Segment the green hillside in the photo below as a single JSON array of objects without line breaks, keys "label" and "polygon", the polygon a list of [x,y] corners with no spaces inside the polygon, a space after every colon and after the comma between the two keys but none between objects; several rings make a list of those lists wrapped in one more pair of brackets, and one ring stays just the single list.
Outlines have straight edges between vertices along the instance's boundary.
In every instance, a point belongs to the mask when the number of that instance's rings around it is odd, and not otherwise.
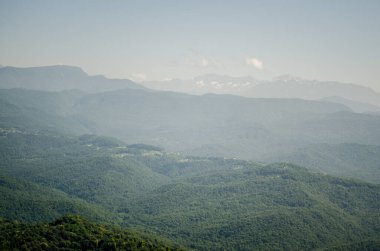
[{"label": "green hillside", "polygon": [[[170,236],[197,250],[219,250],[223,248],[230,250],[250,250],[254,249],[277,250],[308,250],[318,248],[326,248],[332,245],[362,240],[364,238],[379,238],[380,210],[380,187],[311,173],[303,168],[287,164],[275,164],[261,167],[236,165],[227,170],[192,176],[161,187],[135,203],[130,211],[138,223],[157,230]],[[126,220],[132,220],[127,213]]]},{"label": "green hillside", "polygon": [[71,215],[57,219],[53,222],[49,223],[40,223],[33,225],[12,221],[0,220],[0,249],[3,250],[180,250],[182,249],[152,236],[143,235],[134,231],[121,229],[93,223],[79,216]]},{"label": "green hillside", "polygon": [[2,192],[1,214],[4,218],[31,221],[50,220],[55,217],[68,213],[80,214],[99,222],[106,222],[155,232],[187,247],[199,250],[237,249],[242,250],[262,249],[266,250],[325,249],[361,245],[376,245],[371,241],[380,238],[380,186],[337,178],[323,174],[313,173],[304,168],[289,164],[274,164],[268,165],[235,159],[192,157],[166,152],[159,148],[147,145],[126,145],[117,140],[91,135],[72,137],[16,131],[5,131],[0,140],[1,157]]},{"label": "green hillside", "polygon": [[156,188],[168,181],[168,177],[152,171],[151,169],[136,161],[128,151],[137,148],[122,146],[117,140],[89,135],[85,135],[78,137],[70,137],[49,135],[31,134],[24,132],[8,133],[0,139],[0,151],[2,155],[2,164],[0,170],[3,174],[24,179],[48,187],[60,190],[68,194],[91,202],[100,204],[110,209],[116,208],[126,200]]},{"label": "green hillside", "polygon": [[85,216],[90,219],[103,222],[112,221],[116,221],[116,217],[111,214],[99,206],[68,195],[61,191],[39,185],[35,183],[25,181],[0,175],[0,217],[1,217],[11,220],[19,220],[25,222],[50,221],[65,214],[80,214]]},{"label": "green hillside", "polygon": [[297,164],[306,167],[310,169],[329,174],[349,178],[358,179],[378,184],[380,183],[380,145],[366,145],[350,143],[345,143],[343,144],[314,144],[297,150],[289,154],[268,159],[268,161],[285,161]]}]

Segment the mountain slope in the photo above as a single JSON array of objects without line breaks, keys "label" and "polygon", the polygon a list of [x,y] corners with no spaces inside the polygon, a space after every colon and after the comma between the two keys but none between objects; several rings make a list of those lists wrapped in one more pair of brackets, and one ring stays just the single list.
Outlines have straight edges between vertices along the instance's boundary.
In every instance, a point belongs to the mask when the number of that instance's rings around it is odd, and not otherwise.
[{"label": "mountain slope", "polygon": [[33,222],[51,220],[66,214],[80,214],[92,219],[103,222],[108,221],[114,216],[107,212],[99,206],[68,195],[61,191],[38,185],[32,182],[28,182],[24,180],[7,177],[3,175],[0,175],[0,192],[1,196],[0,201],[0,217],[1,217],[11,220],[18,220],[26,222]]},{"label": "mountain slope", "polygon": [[126,146],[115,140],[87,135],[71,138],[63,136],[34,134],[23,132],[9,132],[0,139],[0,144],[2,164],[0,170],[4,174],[8,176],[17,177],[48,187],[60,190],[69,195],[102,205],[112,209],[130,198],[158,187],[168,181],[167,177],[154,172],[122,152],[128,152]]},{"label": "mountain slope", "polygon": [[8,90],[0,90],[0,124],[2,128],[16,128],[25,131],[49,131],[57,133],[74,134],[78,134],[89,133],[90,131],[78,121],[75,117],[71,117],[73,103],[84,94],[76,91],[54,92],[49,92],[20,89],[10,89]]},{"label": "mountain slope", "polygon": [[137,90],[124,90],[116,92],[111,92],[85,96],[75,105],[75,109],[85,125],[94,133],[110,135],[131,143],[146,143],[160,146],[170,151],[178,151],[189,154],[208,156],[221,156],[260,160],[302,147],[311,143],[344,143],[377,144],[380,140],[380,117],[375,115],[357,114],[351,113],[347,107],[334,103],[287,99],[262,99],[246,98],[224,95],[213,95],[195,96],[166,92],[149,92]]},{"label": "mountain slope", "polygon": [[373,105],[367,103],[354,101],[347,99],[334,96],[336,97],[327,97],[320,100],[325,101],[332,102],[342,104],[348,107],[354,111],[354,112],[363,113],[373,113],[378,112],[380,111],[380,107]]},{"label": "mountain slope", "polygon": [[[360,241],[364,238],[379,238],[379,205],[380,187],[363,183],[349,181],[307,172],[306,169],[287,164],[274,164],[267,166],[260,167],[249,165],[238,165],[212,173],[192,176],[161,187],[143,198],[138,199],[129,210],[136,216],[138,224],[143,224],[198,250],[219,250],[223,248],[231,250],[307,250],[321,248],[325,248],[343,243]],[[133,220],[128,217],[127,221]]]},{"label": "mountain slope", "polygon": [[[17,203],[17,198],[23,202],[28,198],[17,194],[28,194],[27,190],[31,190],[30,195],[38,201],[39,219],[50,219],[49,208],[56,203],[48,196],[60,193],[65,195],[57,197],[63,208],[78,200],[90,205],[95,204],[108,215],[111,222],[156,232],[188,247],[200,250],[218,250],[222,248],[246,250],[259,249],[311,249],[336,247],[379,238],[380,228],[379,216],[380,186],[336,178],[325,175],[312,173],[303,168],[289,164],[277,164],[265,165],[236,159],[189,157],[173,153],[165,153],[160,148],[144,145],[125,145],[121,142],[113,139],[91,135],[76,137],[59,136],[21,132],[8,132],[1,137],[0,173],[9,177],[12,182],[5,182],[6,192],[2,202],[3,208],[14,209],[6,214],[17,218],[18,213],[25,219],[35,220],[35,212],[31,210],[23,210],[27,203]],[[21,178],[27,180],[28,184],[18,181]],[[34,195],[33,190],[40,191],[38,195]],[[78,199],[69,200],[67,195]],[[46,193],[44,189],[53,189]],[[77,213],[86,215],[85,211]],[[58,210],[58,215],[63,212]]]},{"label": "mountain slope", "polygon": [[378,173],[380,172],[380,146],[376,145],[366,145],[345,143],[343,144],[335,144],[331,145],[327,144],[319,144],[311,145],[295,151],[285,156],[277,156],[271,159],[267,161],[285,161],[303,166],[314,170],[332,175],[363,180],[379,184],[380,181]]},{"label": "mountain slope", "polygon": [[90,76],[84,72],[81,68],[72,66],[57,65],[56,66],[31,67],[27,68],[5,67],[0,68],[0,88],[6,89],[13,88],[21,88],[38,90],[51,91],[74,90],[79,90],[87,92],[99,92],[127,88],[144,89],[144,87],[127,79],[108,79],[100,75],[94,76]]},{"label": "mountain slope", "polygon": [[[380,117],[375,114],[364,114],[352,113],[347,107],[329,102],[288,99],[262,99],[248,98],[226,95],[213,95],[195,96],[176,93],[126,89],[117,91],[94,94],[86,94],[76,91],[48,92],[20,89],[0,90],[0,122],[2,133],[16,131],[33,133],[43,131],[57,134],[76,135],[91,133],[112,136],[131,144],[145,143],[159,146],[169,151],[181,152],[189,155],[212,156],[249,159],[257,161],[290,161],[285,157],[316,144],[357,144],[358,151],[364,151],[367,145],[377,145],[380,140]],[[363,176],[357,173],[356,178],[364,178],[368,181],[376,180],[379,175],[375,169],[370,176]],[[328,166],[323,161],[312,166],[331,174],[338,174],[333,170],[329,170],[320,165]],[[336,165],[341,168],[340,174],[348,173],[354,174],[343,165]],[[350,166],[359,164],[348,158],[351,162]],[[369,166],[364,161],[362,167]]]},{"label": "mountain slope", "polygon": [[0,229],[2,234],[0,238],[0,249],[5,250],[23,249],[42,250],[184,250],[162,240],[157,240],[157,236],[146,236],[131,230],[124,230],[107,226],[95,224],[81,217],[75,215],[71,215],[57,219],[53,222],[48,224],[44,223],[40,223],[35,225],[28,225],[23,223],[0,220]]}]

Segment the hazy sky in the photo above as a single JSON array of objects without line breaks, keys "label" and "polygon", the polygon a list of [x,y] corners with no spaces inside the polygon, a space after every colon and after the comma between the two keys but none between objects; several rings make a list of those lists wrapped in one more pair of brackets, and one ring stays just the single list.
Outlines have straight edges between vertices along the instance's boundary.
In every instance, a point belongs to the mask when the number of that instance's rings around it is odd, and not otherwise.
[{"label": "hazy sky", "polygon": [[189,78],[206,73],[216,73],[237,76],[250,75],[262,80],[284,74],[289,74],[310,79],[333,80],[356,83],[369,86],[380,92],[380,1],[319,0],[289,1],[284,0],[272,1],[220,1],[142,0],[130,1],[64,0],[60,1],[0,0],[0,65],[33,66],[63,64],[80,66],[89,74],[102,74],[114,78],[131,78],[137,80],[145,80],[172,78]]}]

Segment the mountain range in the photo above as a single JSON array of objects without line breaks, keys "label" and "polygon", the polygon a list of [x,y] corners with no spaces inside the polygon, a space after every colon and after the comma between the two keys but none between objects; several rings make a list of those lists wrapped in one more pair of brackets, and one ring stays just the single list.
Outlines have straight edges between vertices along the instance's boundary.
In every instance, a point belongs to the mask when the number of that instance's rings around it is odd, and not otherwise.
[{"label": "mountain range", "polygon": [[[92,133],[115,137],[130,144],[142,143],[155,145],[170,151],[199,156],[215,156],[233,158],[241,158],[269,163],[273,161],[291,161],[319,171],[351,178],[356,178],[378,183],[380,174],[380,167],[375,163],[379,155],[380,129],[380,117],[375,113],[355,113],[346,105],[323,100],[312,100],[273,98],[251,98],[228,95],[205,94],[200,96],[172,92],[156,91],[134,84],[130,87],[112,91],[89,93],[82,90],[67,90],[55,92],[36,90],[16,89],[0,90],[1,114],[0,125],[7,130],[16,126],[19,130],[39,130],[56,131],[79,135],[85,133]],[[33,80],[37,83],[48,82],[51,76],[61,76],[61,82],[54,81],[48,89],[67,88],[61,83],[68,82],[72,88],[71,77],[65,78],[73,73],[73,67],[46,67],[39,72],[51,72],[45,78],[43,74]],[[343,153],[349,144],[353,147],[357,153],[365,153],[364,149],[373,149],[364,155],[372,161],[362,161],[360,167],[353,157],[345,158],[344,165],[331,165],[331,153],[335,151]],[[93,78],[74,67],[86,79],[85,83],[90,85]],[[25,76],[30,73],[31,69],[25,69]],[[19,73],[9,79],[18,79]],[[331,148],[332,152],[324,151]],[[16,72],[23,72],[19,68]],[[110,86],[114,82],[109,80]]]},{"label": "mountain range", "polygon": [[0,153],[0,218],[0,229],[3,234],[0,238],[0,249],[40,249],[155,250],[159,249],[224,250],[378,250],[380,246],[380,185],[380,117],[371,105],[351,101],[333,94],[313,100],[294,98],[257,98],[226,94],[210,94],[194,95],[169,91],[153,90],[127,80],[114,80],[86,75],[80,68],[61,66],[11,70],[6,66],[0,81]]},{"label": "mountain range", "polygon": [[[176,79],[161,81],[142,82],[141,84],[152,89],[197,94],[215,93],[216,94],[230,94],[247,97],[264,98],[291,98],[311,100],[316,100],[323,99],[334,102],[343,104],[358,112],[363,112],[380,111],[380,94],[367,87],[351,84],[329,81],[307,80],[287,75],[278,77],[271,81],[264,81],[255,79],[251,77],[234,77],[211,74],[196,77],[190,80],[184,80]],[[333,99],[327,99],[332,97],[340,97]]]},{"label": "mountain range", "polygon": [[101,75],[94,76],[90,76],[80,68],[73,66],[58,65],[54,66],[35,67],[23,68],[11,67],[9,66],[0,68],[0,88],[23,88],[35,90],[53,91],[72,90],[79,90],[87,92],[98,92],[115,90],[123,88],[129,88],[144,89],[144,87],[127,79],[109,79]]}]

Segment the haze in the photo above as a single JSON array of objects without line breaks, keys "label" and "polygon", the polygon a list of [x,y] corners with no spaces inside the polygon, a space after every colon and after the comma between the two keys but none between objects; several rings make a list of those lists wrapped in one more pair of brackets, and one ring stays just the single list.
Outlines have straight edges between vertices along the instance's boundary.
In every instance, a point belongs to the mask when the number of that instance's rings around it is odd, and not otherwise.
[{"label": "haze", "polygon": [[178,78],[189,79],[207,73],[221,74],[238,77],[245,76],[252,76],[258,79],[271,79],[280,75],[288,74],[308,79],[329,80],[352,83],[368,86],[380,92],[380,73],[377,68],[380,63],[380,28],[380,1],[192,1],[38,1],[0,0],[0,64],[21,67],[65,64],[80,66],[90,74],[103,74],[111,78],[127,78],[136,81],[148,81]]},{"label": "haze", "polygon": [[50,0],[0,0],[0,250],[216,250],[380,250],[380,49],[380,1],[321,0],[199,1]]}]

